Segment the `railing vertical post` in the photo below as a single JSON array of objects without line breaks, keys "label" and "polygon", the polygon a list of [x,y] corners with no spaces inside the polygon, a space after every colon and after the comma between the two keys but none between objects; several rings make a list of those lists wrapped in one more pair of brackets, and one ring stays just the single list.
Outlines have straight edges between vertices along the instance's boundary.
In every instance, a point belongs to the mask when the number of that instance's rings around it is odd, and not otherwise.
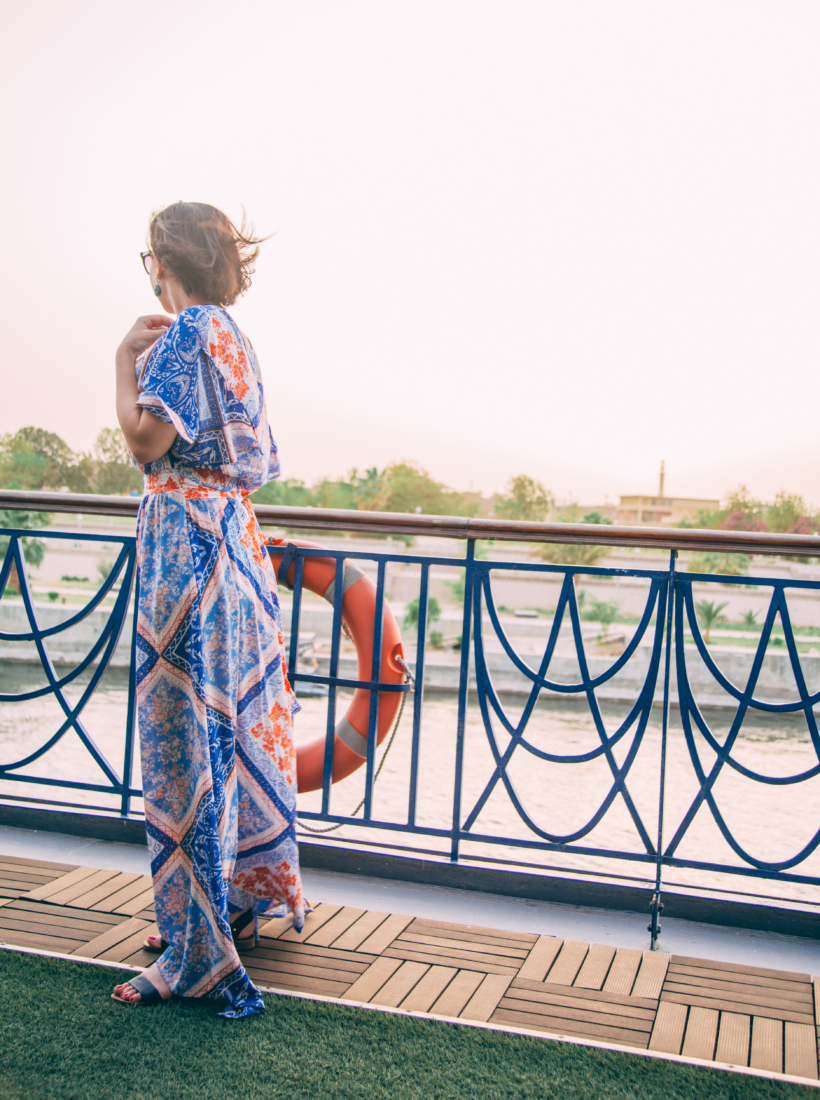
[{"label": "railing vertical post", "polygon": [[650,932],[650,950],[657,950],[657,938],[662,930],[658,920],[663,907],[661,899],[662,879],[663,828],[665,797],[665,778],[671,685],[671,657],[674,601],[675,595],[675,564],[677,551],[673,549],[670,553],[665,632],[664,682],[663,699],[658,821],[655,885],[651,905],[651,922],[648,928]]},{"label": "railing vertical post", "polygon": [[422,563],[420,580],[418,625],[417,636],[417,651],[415,671],[415,687],[413,701],[413,719],[408,816],[408,825],[415,826],[416,819],[421,723],[424,687],[424,672],[428,611],[429,587],[429,565]]},{"label": "railing vertical post", "polygon": [[[341,647],[341,636],[344,587],[344,559],[337,556],[336,563],[334,585],[333,610],[331,633],[331,649],[329,665],[329,675],[332,681],[329,685],[326,721],[326,733],[323,772],[322,801],[322,815],[329,815],[335,743],[335,737],[337,686],[333,681],[337,678]],[[301,593],[304,561],[302,556],[302,571],[297,568],[299,587],[299,597]],[[294,608],[297,592],[294,586]]]},{"label": "railing vertical post", "polygon": [[[139,590],[139,572],[135,565],[134,570],[135,576],[133,588],[133,617],[130,655],[126,730],[122,780],[121,817],[129,817],[131,797],[130,792],[133,774],[134,737],[136,724],[136,669],[137,647],[137,629]],[[132,552],[136,557],[136,543]]]},{"label": "railing vertical post", "polygon": [[463,763],[464,741],[469,683],[470,649],[472,614],[472,594],[474,581],[475,539],[468,539],[465,567],[465,578],[463,620],[460,657],[460,668],[454,788],[453,813],[451,840],[451,862],[458,862],[461,825],[461,793],[463,774]]},{"label": "railing vertical post", "polygon": [[[375,761],[377,745],[379,701],[379,692],[375,690],[370,691],[367,754],[365,769],[364,809],[363,818],[368,821],[372,816],[373,786],[375,774]],[[377,590],[374,614],[371,683],[381,683],[381,675],[384,617],[386,570],[386,560],[379,560],[377,572]]]}]

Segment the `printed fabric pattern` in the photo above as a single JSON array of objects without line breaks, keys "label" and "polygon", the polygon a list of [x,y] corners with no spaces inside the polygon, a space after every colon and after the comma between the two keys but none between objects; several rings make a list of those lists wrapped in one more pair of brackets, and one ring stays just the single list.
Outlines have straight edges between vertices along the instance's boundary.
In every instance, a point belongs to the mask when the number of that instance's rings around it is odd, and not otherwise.
[{"label": "printed fabric pattern", "polygon": [[140,586],[137,621],[137,701],[146,820],[158,928],[169,945],[157,964],[172,991],[188,997],[210,996],[228,1002],[222,1016],[239,1017],[263,1011],[262,998],[239,960],[229,921],[249,906],[257,916],[293,914],[294,928],[302,930],[304,911],[296,836],[296,768],[291,719],[299,708],[288,682],[276,578],[247,494],[278,475],[278,460],[268,424],[258,365],[251,347],[225,310],[204,305],[188,309],[136,362],[140,404],[176,428],[179,436],[165,457],[144,467],[145,491],[138,522]]}]

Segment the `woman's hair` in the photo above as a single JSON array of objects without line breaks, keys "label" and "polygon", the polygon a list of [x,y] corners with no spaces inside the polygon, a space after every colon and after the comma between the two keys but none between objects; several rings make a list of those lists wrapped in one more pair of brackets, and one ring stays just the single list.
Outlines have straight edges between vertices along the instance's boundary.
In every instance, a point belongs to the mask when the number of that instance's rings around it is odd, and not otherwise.
[{"label": "woman's hair", "polygon": [[149,244],[155,255],[181,284],[187,294],[199,297],[209,304],[229,306],[250,287],[259,245],[265,238],[255,238],[252,225],[247,224],[244,215],[241,227],[237,228],[223,212],[209,204],[178,202],[152,214],[149,230]]}]

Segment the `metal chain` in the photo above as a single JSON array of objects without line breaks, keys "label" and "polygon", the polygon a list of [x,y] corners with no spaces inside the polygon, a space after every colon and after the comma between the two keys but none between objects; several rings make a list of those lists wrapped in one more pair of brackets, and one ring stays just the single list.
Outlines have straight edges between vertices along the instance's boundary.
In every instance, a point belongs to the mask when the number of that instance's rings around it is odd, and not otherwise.
[{"label": "metal chain", "polygon": [[[408,695],[415,690],[415,680],[409,668],[400,655],[397,660],[403,669],[405,674],[404,684],[411,684],[410,691],[402,693],[402,698],[396,720],[385,750],[380,761],[373,780],[374,787],[380,775],[391,749],[398,731]],[[303,822],[298,822],[299,828],[311,833],[323,834],[341,828],[344,822],[322,828],[312,827]],[[364,797],[350,815],[352,817],[356,816],[363,807],[365,802]]]}]

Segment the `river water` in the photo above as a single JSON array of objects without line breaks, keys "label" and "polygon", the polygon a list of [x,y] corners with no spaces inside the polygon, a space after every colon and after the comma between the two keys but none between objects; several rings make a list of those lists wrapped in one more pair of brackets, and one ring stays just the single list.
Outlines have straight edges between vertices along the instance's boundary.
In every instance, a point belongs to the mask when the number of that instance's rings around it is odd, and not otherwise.
[{"label": "river water", "polygon": [[[817,832],[820,777],[793,785],[763,786],[725,767],[714,788],[716,801],[736,842],[756,859],[772,861],[793,857]],[[526,811],[541,829],[564,836],[582,828],[597,811],[613,782],[606,759],[571,764],[545,762],[518,746],[508,768],[509,779]],[[447,829],[452,822],[458,701],[451,695],[428,695],[423,702],[416,823],[427,828]],[[735,747],[734,757],[746,767],[769,776],[789,776],[816,766],[817,760],[803,717],[756,715],[746,721]],[[600,744],[586,703],[555,701],[535,708],[526,731],[531,745],[554,754],[583,754]],[[59,727],[64,715],[52,698],[0,704],[0,763],[8,764],[40,748]],[[83,712],[84,727],[118,774],[122,766],[128,683],[124,671],[109,670]],[[661,711],[654,710],[627,779],[627,790],[653,844],[657,837],[661,734]],[[375,790],[373,816],[389,822],[406,823],[412,741],[412,697]],[[514,850],[482,842],[467,842],[461,850],[466,854],[614,875],[651,876],[652,866],[594,855]],[[664,835],[667,844],[697,794],[698,784],[677,714],[673,709],[668,743]],[[494,762],[477,703],[471,699],[466,721],[462,804],[462,822],[494,773]],[[817,887],[699,871],[667,869],[666,882],[820,902]],[[73,730],[23,773],[103,784],[105,778]],[[599,825],[577,844],[612,851],[639,853],[646,850],[622,797],[617,797]],[[710,810],[702,805],[676,854],[689,859],[743,865],[721,835]],[[502,783],[497,784],[473,827],[473,832],[521,840],[538,839],[522,821]],[[117,805],[110,796],[0,780],[0,792],[113,808]],[[324,734],[327,699],[302,698],[303,710],[296,720],[297,742],[307,741]],[[0,692],[21,693],[42,686],[42,672],[29,664],[0,666]],[[364,768],[332,789],[332,810],[349,815],[362,799]],[[398,844],[412,841],[406,835],[347,825],[330,836]],[[604,702],[601,709],[608,733],[614,732],[626,712],[625,705]],[[722,740],[732,716],[728,712],[710,711],[706,714],[716,735]],[[634,727],[612,751],[619,766],[633,745]],[[421,836],[414,840],[420,848],[448,852],[445,839]],[[802,874],[820,876],[820,855],[814,853],[797,870]],[[313,793],[300,796],[301,810],[317,810],[321,795]],[[702,766],[708,772],[715,758],[699,737]],[[77,702],[87,676],[66,690],[71,705]],[[511,720],[518,718],[522,702],[505,700]],[[136,752],[134,782],[139,787],[139,758]],[[340,693],[338,715],[344,712],[347,700]],[[495,724],[502,748],[508,743]]]}]

